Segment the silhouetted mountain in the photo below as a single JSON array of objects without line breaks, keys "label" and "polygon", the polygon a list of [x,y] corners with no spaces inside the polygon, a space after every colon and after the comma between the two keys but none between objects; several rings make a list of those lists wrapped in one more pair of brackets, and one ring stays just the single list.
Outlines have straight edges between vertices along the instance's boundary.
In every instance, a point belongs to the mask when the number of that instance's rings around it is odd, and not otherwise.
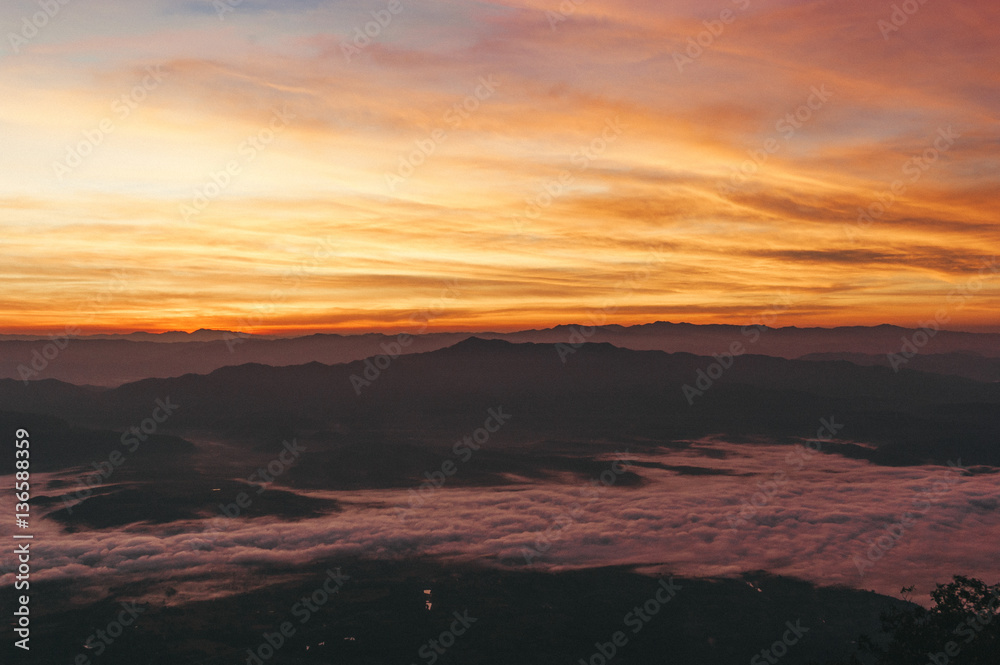
[{"label": "silhouetted mountain", "polygon": [[[1000,358],[990,358],[971,352],[955,352],[944,354],[917,354],[909,358],[898,354],[894,361],[898,367],[926,372],[959,376],[983,382],[1000,382]],[[843,360],[859,365],[868,366],[876,365],[891,367],[893,362],[887,354],[833,353],[816,353],[803,356],[799,359],[824,361]]]},{"label": "silhouetted mountain", "polygon": [[[334,364],[354,361],[381,354],[408,354],[442,349],[470,337],[471,333],[434,333],[412,336],[374,334],[352,335],[318,334],[294,338],[273,338],[220,331],[199,330],[194,333],[135,333],[124,336],[93,336],[73,339],[56,353],[48,337],[37,340],[0,338],[0,377],[34,380],[49,378],[79,384],[115,386],[149,377],[174,377],[189,373],[205,374],[219,368],[253,362],[275,366],[304,364],[313,361]],[[742,344],[747,353],[789,358],[818,353],[898,354],[919,331],[892,326],[825,328],[771,328],[764,326],[701,325],[659,322],[627,327],[612,325],[592,328],[575,324],[510,333],[476,333],[476,337],[512,341],[556,344],[605,343],[635,350],[655,350],[709,355],[726,351],[734,341]],[[921,347],[921,354],[977,353],[990,358],[1000,358],[1000,335],[939,331]],[[930,364],[918,368],[936,372]]]},{"label": "silhouetted mountain", "polygon": [[[164,473],[172,466],[182,466],[186,463],[185,456],[193,452],[194,446],[189,442],[174,436],[159,434],[143,434],[143,441],[129,439],[124,446],[123,439],[133,436],[126,432],[89,429],[70,425],[62,419],[49,415],[0,411],[0,430],[11,434],[22,428],[28,431],[34,444],[30,449],[31,470],[41,472],[106,462],[114,451],[130,459],[127,473],[155,470]],[[0,475],[14,473],[14,455],[9,455],[0,462]],[[58,382],[50,382],[50,386],[62,397]]]},{"label": "silhouetted mountain", "polygon": [[[162,430],[185,435],[192,431],[266,447],[285,437],[314,437],[330,446],[330,466],[355,445],[393,444],[401,470],[428,466],[423,451],[438,451],[482,424],[488,408],[501,406],[515,416],[503,429],[503,444],[512,455],[542,441],[561,438],[599,443],[629,441],[661,446],[717,434],[739,441],[765,440],[798,441],[815,435],[819,418],[833,416],[845,426],[839,437],[876,446],[844,446],[838,452],[892,465],[962,458],[966,464],[1000,464],[997,436],[1000,431],[1000,384],[986,384],[962,378],[848,363],[793,360],[753,355],[739,356],[725,369],[712,357],[623,349],[605,344],[582,346],[563,363],[557,345],[469,339],[447,349],[391,359],[385,357],[332,366],[315,363],[281,368],[250,364],[169,379],[148,379],[105,391],[53,382],[0,381],[0,405],[20,412],[57,414],[78,425],[122,430],[150,417],[159,399],[178,405]],[[383,479],[375,484],[401,482],[399,473],[369,457]],[[417,456],[404,464],[407,449]]]}]

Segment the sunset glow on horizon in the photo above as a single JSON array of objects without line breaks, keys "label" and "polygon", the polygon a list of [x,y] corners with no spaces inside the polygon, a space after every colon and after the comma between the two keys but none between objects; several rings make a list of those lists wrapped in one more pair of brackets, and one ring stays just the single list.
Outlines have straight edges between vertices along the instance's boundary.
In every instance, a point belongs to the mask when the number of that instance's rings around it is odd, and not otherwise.
[{"label": "sunset glow on horizon", "polygon": [[0,333],[113,332],[221,329],[267,334],[412,330],[415,316],[431,331],[506,331],[578,323],[642,324],[657,321],[742,324],[777,302],[788,302],[775,326],[918,325],[943,313],[949,329],[1000,332],[1000,231],[996,218],[1000,179],[1000,6],[983,0],[951,3],[889,3],[773,0],[672,1],[526,0],[515,2],[330,2],[322,0],[52,1],[51,17],[37,1],[15,0],[0,10],[2,29],[0,193]]}]

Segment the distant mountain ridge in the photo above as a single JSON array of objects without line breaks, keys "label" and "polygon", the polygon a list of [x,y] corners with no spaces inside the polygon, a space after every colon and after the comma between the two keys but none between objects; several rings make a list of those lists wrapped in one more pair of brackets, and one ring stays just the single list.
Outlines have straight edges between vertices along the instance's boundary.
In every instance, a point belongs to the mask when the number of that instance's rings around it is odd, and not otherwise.
[{"label": "distant mountain ridge", "polygon": [[[504,333],[430,333],[418,335],[370,333],[357,335],[319,334],[289,338],[275,338],[208,330],[156,334],[135,333],[125,336],[93,336],[62,340],[57,344],[47,338],[31,340],[0,337],[0,377],[33,380],[51,378],[80,385],[115,386],[145,378],[169,378],[191,373],[206,374],[219,368],[254,362],[274,366],[299,365],[314,361],[329,364],[352,362],[370,357],[425,352],[447,347],[470,337],[574,346],[584,343],[609,343],[625,349],[691,353],[706,356],[727,351],[735,341],[742,344],[746,353],[791,359],[816,354],[847,354],[842,359],[901,352],[909,340],[921,339],[922,331],[887,325],[871,327],[816,328],[716,325],[659,322],[632,326],[611,325],[600,327],[565,325],[547,329]],[[938,331],[919,350],[919,361],[907,366],[974,378],[961,358],[953,369],[947,359],[928,363],[929,356],[970,352],[986,358],[1000,358],[1000,334]]]},{"label": "distant mountain ridge", "polygon": [[[136,331],[129,333],[107,333],[83,335],[71,335],[70,338],[76,340],[118,340],[143,341],[164,343],[223,340],[235,335],[250,336],[260,339],[271,339],[275,336],[259,335],[251,335],[224,330],[200,329],[192,332],[180,331],[169,331],[158,333],[153,333],[142,331]],[[8,335],[0,334],[0,341],[49,341],[50,335],[40,335],[18,334]]]}]

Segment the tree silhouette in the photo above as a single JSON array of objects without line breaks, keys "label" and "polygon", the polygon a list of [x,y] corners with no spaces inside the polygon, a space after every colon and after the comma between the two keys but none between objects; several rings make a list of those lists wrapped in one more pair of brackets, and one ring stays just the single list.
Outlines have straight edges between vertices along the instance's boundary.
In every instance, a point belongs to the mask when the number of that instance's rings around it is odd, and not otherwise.
[{"label": "tree silhouette", "polygon": [[[988,585],[978,579],[955,575],[949,584],[939,584],[931,594],[934,604],[930,609],[918,606],[907,609],[891,609],[881,616],[882,627],[889,639],[884,645],[865,635],[858,639],[861,649],[874,657],[879,665],[1000,665],[1000,584]],[[914,587],[908,587],[901,590],[905,600]]]}]

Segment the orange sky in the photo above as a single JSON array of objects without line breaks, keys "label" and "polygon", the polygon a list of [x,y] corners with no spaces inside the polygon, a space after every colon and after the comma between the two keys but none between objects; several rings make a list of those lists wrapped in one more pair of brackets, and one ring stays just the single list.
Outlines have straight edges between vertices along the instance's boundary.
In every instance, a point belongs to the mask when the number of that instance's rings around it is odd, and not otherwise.
[{"label": "orange sky", "polygon": [[247,0],[235,6],[209,1],[68,2],[29,39],[36,1],[12,0],[1,9],[5,53],[0,61],[0,332],[186,330],[209,327],[260,333],[411,328],[427,319],[431,329],[500,330],[585,322],[594,315],[622,325],[660,320],[741,323],[784,297],[792,302],[776,325],[920,324],[943,310],[952,329],[1000,330],[1000,230],[996,218],[1000,172],[1000,8],[993,2],[928,2],[894,16],[891,3],[862,2],[582,0],[509,2],[354,2]]}]

